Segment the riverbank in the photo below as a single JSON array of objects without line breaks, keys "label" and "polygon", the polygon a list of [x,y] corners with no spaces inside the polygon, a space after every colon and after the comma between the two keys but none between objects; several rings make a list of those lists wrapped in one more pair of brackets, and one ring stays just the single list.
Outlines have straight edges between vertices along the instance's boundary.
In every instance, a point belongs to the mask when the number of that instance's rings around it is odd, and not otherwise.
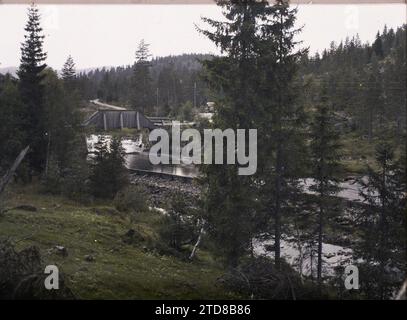
[{"label": "riverbank", "polygon": [[201,192],[201,188],[195,180],[181,177],[166,175],[162,175],[151,173],[145,173],[139,172],[137,173],[132,173],[130,177],[131,183],[142,187],[147,191],[149,205],[153,207],[166,208],[169,201],[176,195],[182,194],[187,204],[191,205],[197,201]]},{"label": "riverbank", "polygon": [[[335,275],[335,269],[345,263],[349,263],[353,261],[353,249],[356,243],[356,239],[352,228],[355,224],[350,208],[359,204],[354,201],[359,200],[357,186],[347,180],[341,184],[344,188],[338,196],[343,206],[343,214],[330,220],[327,225],[327,233],[324,237],[323,252],[324,265],[323,272],[324,276],[331,277]],[[181,194],[188,206],[194,206],[199,198],[201,191],[201,186],[193,179],[187,179],[175,176],[163,174],[151,173],[141,173],[131,174],[131,183],[141,186],[146,190],[150,206],[158,208],[166,208],[172,197]],[[295,231],[292,223],[288,223],[287,234],[283,235],[281,251],[283,256],[287,262],[299,272],[305,276],[309,276],[316,271],[315,261],[316,261],[315,253],[305,243],[299,248],[295,235]],[[274,255],[273,246],[274,241],[271,236],[263,236],[262,239],[254,239],[253,243],[255,255],[259,255],[267,256],[273,259]],[[304,197],[313,197],[313,193],[305,191]],[[305,189],[309,183],[309,178],[304,185]]]}]

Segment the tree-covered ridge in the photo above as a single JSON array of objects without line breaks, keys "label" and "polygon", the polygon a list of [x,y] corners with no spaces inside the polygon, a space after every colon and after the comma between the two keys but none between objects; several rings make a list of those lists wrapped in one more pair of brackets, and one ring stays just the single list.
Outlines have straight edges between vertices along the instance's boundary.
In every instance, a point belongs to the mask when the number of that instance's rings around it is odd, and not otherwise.
[{"label": "tree-covered ridge", "polygon": [[[148,106],[146,112],[148,114],[168,115],[171,111],[175,111],[178,106],[184,104],[189,101],[193,103],[195,98],[197,106],[205,104],[208,98],[207,88],[206,84],[202,81],[200,74],[202,70],[201,61],[212,58],[208,55],[198,54],[184,54],[177,56],[158,57],[149,60],[149,74],[150,78],[148,91],[151,93],[145,99]],[[82,89],[82,93],[85,98],[90,99],[99,98],[108,102],[115,102],[127,106],[131,108],[135,107],[134,102],[134,80],[140,72],[136,63],[131,66],[127,66],[107,68],[103,68],[81,73],[77,76],[79,85]]]},{"label": "tree-covered ridge", "polygon": [[[310,77],[317,85],[322,82],[326,83],[329,96],[335,111],[344,113],[354,127],[361,130],[371,140],[374,135],[379,135],[386,131],[390,133],[394,133],[399,136],[406,127],[406,24],[394,30],[385,27],[383,31],[377,33],[375,41],[371,44],[361,42],[358,36],[342,41],[338,44],[332,42],[330,48],[325,50],[321,54],[317,53],[313,56],[304,56],[301,65],[302,69],[301,73],[304,78]],[[386,129],[389,125],[393,128],[390,132]]]}]

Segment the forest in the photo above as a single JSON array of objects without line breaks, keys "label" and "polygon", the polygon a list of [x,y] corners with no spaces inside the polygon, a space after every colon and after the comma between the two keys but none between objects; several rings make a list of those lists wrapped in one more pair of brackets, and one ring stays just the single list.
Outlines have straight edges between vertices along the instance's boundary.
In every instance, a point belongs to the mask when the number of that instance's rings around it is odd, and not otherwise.
[{"label": "forest", "polygon": [[[266,1],[216,1],[223,9],[225,22],[202,17],[203,29],[195,28],[221,50],[221,55],[187,54],[153,58],[147,39],[139,42],[133,65],[76,71],[74,57],[68,56],[60,71],[48,67],[40,11],[35,5],[29,6],[20,63],[16,75],[0,73],[0,257],[0,298],[169,299],[395,299],[406,279],[407,263],[406,175],[407,111],[406,39],[407,25],[377,31],[373,43],[362,42],[356,34],[314,54],[295,40],[302,30],[296,27],[297,10],[285,0],[270,4]],[[140,112],[150,118],[159,117],[175,120],[202,131],[206,128],[257,129],[257,173],[247,176],[238,175],[239,165],[199,165],[199,176],[190,179],[138,173],[128,167],[129,159],[122,142],[146,135],[144,130],[129,129],[101,132],[82,124],[97,108],[93,100]],[[58,265],[63,273],[63,290],[50,292],[41,287],[46,263]],[[356,267],[358,276],[351,289],[345,286],[348,266]],[[92,134],[99,137],[91,154],[86,142]],[[211,121],[200,116],[212,113]]]}]

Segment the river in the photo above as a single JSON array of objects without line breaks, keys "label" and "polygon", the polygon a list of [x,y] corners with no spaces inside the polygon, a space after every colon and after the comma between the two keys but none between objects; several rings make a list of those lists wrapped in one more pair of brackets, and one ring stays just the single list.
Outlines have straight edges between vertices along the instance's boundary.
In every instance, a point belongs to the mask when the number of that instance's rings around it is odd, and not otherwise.
[{"label": "river", "polygon": [[[199,170],[195,165],[175,164],[171,164],[167,165],[163,164],[155,165],[151,164],[148,153],[144,148],[141,137],[134,139],[122,139],[122,145],[126,153],[126,164],[129,169],[162,173],[185,177],[195,177],[199,175]],[[314,271],[316,261],[312,262],[310,258],[310,251],[306,248],[299,248],[294,238],[287,237],[281,241],[281,249],[282,255],[288,263],[295,267],[297,271],[304,275],[310,275],[311,271],[311,265],[314,264],[313,269]],[[323,272],[324,276],[333,276],[335,268],[340,265],[352,261],[353,252],[351,248],[344,247],[327,243],[323,243],[323,249],[324,265]],[[357,182],[350,180],[339,184],[341,190],[337,196],[350,201],[360,201],[361,198],[359,194],[360,186]],[[272,239],[260,240],[254,239],[253,243],[254,247],[254,251],[256,255],[264,255],[273,257],[274,252],[268,250],[272,245],[274,241]],[[96,135],[91,135],[87,140],[89,153],[95,152],[94,146],[98,139]],[[312,194],[309,188],[313,183],[312,178],[305,178],[301,182],[304,192]],[[105,139],[110,140],[109,135]]]}]

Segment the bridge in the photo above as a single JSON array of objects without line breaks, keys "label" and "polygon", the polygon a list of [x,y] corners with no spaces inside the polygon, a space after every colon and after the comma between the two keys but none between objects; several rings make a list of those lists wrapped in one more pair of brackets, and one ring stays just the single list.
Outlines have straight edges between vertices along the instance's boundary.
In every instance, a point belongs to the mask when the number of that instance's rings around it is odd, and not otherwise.
[{"label": "bridge", "polygon": [[141,113],[135,110],[98,110],[87,119],[83,124],[85,126],[92,126],[98,129],[102,129],[106,131],[116,129],[130,128],[139,129],[143,129],[145,128],[151,130],[155,129],[156,125],[145,116]]}]

